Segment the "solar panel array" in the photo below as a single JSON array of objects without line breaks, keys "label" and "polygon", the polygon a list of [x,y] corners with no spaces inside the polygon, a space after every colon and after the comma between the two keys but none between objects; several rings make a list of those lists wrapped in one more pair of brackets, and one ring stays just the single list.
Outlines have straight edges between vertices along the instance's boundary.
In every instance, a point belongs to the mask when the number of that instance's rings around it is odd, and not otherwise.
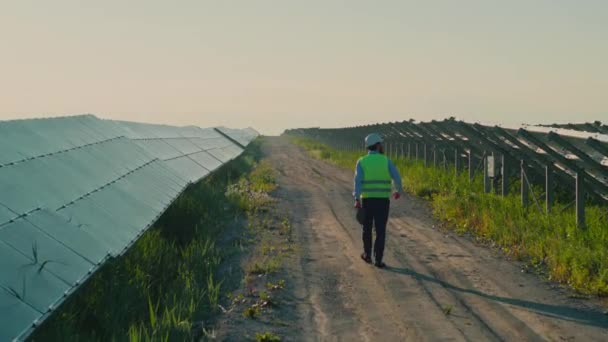
[{"label": "solar panel array", "polygon": [[91,115],[46,119],[0,121],[0,311],[3,317],[0,321],[0,341],[24,338],[68,296],[109,258],[122,254],[144,233],[187,186],[198,181],[238,155],[258,134],[252,130],[201,128],[192,126],[178,127],[99,119]]},{"label": "solar panel array", "polygon": [[541,125],[539,126],[546,127],[560,128],[565,129],[579,131],[591,133],[595,133],[608,134],[608,125],[602,123],[598,121],[590,123],[586,123],[574,124],[575,123],[561,124]]},{"label": "solar panel array", "polygon": [[[446,167],[455,165],[456,170],[468,168],[472,178],[478,165],[487,168],[489,163],[483,165],[490,155],[500,177],[493,177],[501,182],[503,196],[508,192],[508,178],[527,174],[523,179],[527,182],[529,178],[545,188],[547,211],[549,210],[553,188],[560,187],[571,192],[576,191],[577,223],[584,223],[584,198],[589,197],[600,202],[608,201],[608,134],[602,133],[606,127],[597,122],[592,124],[570,125],[566,128],[556,127],[530,126],[507,127],[467,123],[452,118],[442,121],[420,122],[409,121],[330,129],[312,128],[288,130],[286,134],[311,138],[342,149],[363,150],[363,139],[368,133],[376,132],[384,136],[386,149],[389,154],[424,160],[425,163],[432,163]],[[485,182],[487,192],[490,185]],[[522,196],[527,195],[522,189]]]}]

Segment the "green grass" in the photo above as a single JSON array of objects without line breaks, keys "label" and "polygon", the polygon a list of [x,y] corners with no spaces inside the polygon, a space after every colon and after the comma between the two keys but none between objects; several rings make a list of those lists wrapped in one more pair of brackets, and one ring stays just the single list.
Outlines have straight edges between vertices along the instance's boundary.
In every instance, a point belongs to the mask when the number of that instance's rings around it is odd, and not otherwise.
[{"label": "green grass", "polygon": [[453,306],[452,305],[448,305],[448,306],[443,307],[443,311],[446,316],[448,316],[452,313],[453,309]]},{"label": "green grass", "polygon": [[259,297],[262,301],[271,302],[272,300],[271,296],[266,292],[262,291],[261,293],[260,291]]},{"label": "green grass", "polygon": [[243,312],[243,315],[248,318],[252,319],[256,319],[260,316],[261,312],[261,310],[258,304],[256,303],[251,306],[247,307]]},{"label": "green grass", "polygon": [[279,336],[273,333],[269,332],[265,332],[263,333],[256,333],[255,340],[258,342],[280,342],[281,340]]},{"label": "green grass", "polygon": [[[193,329],[198,322],[211,320],[217,313],[223,282],[215,275],[224,257],[224,253],[215,242],[236,218],[243,215],[243,208],[256,208],[265,199],[264,192],[274,187],[274,180],[264,173],[268,171],[268,165],[259,167],[258,162],[261,157],[259,140],[249,146],[243,155],[223,166],[209,177],[190,187],[172,204],[151,229],[144,234],[124,256],[109,261],[75,294],[66,301],[59,310],[38,329],[30,339],[36,341],[62,340],[79,341],[111,341],[115,340],[146,341],[157,341],[191,340],[204,332]],[[251,182],[254,195],[246,198],[236,197],[228,189],[242,182]]]},{"label": "green grass", "polygon": [[[504,252],[518,259],[526,261],[540,269],[546,269],[551,279],[564,283],[582,292],[605,296],[608,295],[608,218],[606,206],[588,206],[586,211],[587,225],[585,229],[576,228],[574,209],[567,209],[564,203],[555,203],[551,215],[540,212],[534,204],[527,208],[523,208],[518,194],[514,194],[504,197],[484,193],[481,176],[469,182],[467,173],[455,174],[451,168],[448,172],[441,168],[425,167],[422,162],[398,158],[393,160],[402,175],[404,189],[413,194],[430,199],[435,216],[460,232],[472,232],[479,238],[489,241],[501,247]],[[304,147],[316,158],[327,160],[344,168],[353,169],[362,152],[339,151],[311,140],[300,138],[292,138],[293,142]],[[517,188],[517,182],[513,182],[513,187]],[[543,191],[536,189],[537,195]]]},{"label": "green grass", "polygon": [[285,286],[285,280],[282,279],[277,282],[278,283],[267,282],[266,287],[266,289],[270,291],[274,290],[283,289]]},{"label": "green grass", "polygon": [[278,257],[271,257],[259,263],[257,262],[253,263],[249,271],[250,274],[257,274],[255,275],[264,274],[271,274],[277,271],[281,265],[281,259]]},{"label": "green grass", "polygon": [[240,178],[237,182],[228,186],[226,193],[228,197],[232,202],[237,203],[238,207],[249,214],[254,215],[259,211],[263,211],[268,210],[273,201],[269,193],[277,187],[273,168],[267,160],[261,160],[248,176]]}]

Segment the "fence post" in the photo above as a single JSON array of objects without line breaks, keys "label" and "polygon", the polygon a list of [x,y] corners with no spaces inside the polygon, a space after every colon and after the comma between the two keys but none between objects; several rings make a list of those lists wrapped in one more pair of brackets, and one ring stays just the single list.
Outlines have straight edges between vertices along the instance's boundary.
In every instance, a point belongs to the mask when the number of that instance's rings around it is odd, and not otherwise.
[{"label": "fence post", "polygon": [[502,161],[501,170],[501,193],[503,197],[507,196],[509,191],[509,175],[508,173],[509,169],[507,165],[507,159],[504,154],[501,157],[501,163]]},{"label": "fence post", "polygon": [[521,170],[520,174],[521,186],[521,202],[523,207],[527,209],[529,202],[529,187],[526,178],[526,168],[525,161],[521,159]]},{"label": "fence post", "polygon": [[469,177],[469,181],[472,181],[474,177],[475,170],[474,169],[475,166],[472,164],[474,164],[473,159],[473,152],[474,151],[470,150],[468,152],[468,165]]},{"label": "fence post", "polygon": [[546,213],[548,214],[550,213],[552,209],[553,195],[553,170],[551,165],[546,165],[545,168],[545,205]]},{"label": "fence post", "polygon": [[424,165],[426,167],[428,167],[428,160],[427,149],[427,145],[428,144],[424,143],[423,148]]},{"label": "fence post", "polygon": [[577,227],[581,228],[585,228],[585,199],[584,176],[584,171],[579,169],[575,176],[576,202],[576,221]]},{"label": "fence post", "polygon": [[491,191],[491,187],[489,173],[489,162],[487,153],[484,150],[483,168],[484,166],[484,192],[486,193],[490,193]]},{"label": "fence post", "polygon": [[434,167],[437,167],[438,166],[437,149],[435,145],[433,145],[433,161]]},{"label": "fence post", "polygon": [[454,153],[454,161],[455,173],[458,174],[460,170],[461,166],[460,167],[461,162],[460,157],[460,153],[458,148],[455,148]]},{"label": "fence post", "polygon": [[408,140],[407,147],[407,155],[408,159],[410,159],[411,161],[412,157],[411,144]]}]

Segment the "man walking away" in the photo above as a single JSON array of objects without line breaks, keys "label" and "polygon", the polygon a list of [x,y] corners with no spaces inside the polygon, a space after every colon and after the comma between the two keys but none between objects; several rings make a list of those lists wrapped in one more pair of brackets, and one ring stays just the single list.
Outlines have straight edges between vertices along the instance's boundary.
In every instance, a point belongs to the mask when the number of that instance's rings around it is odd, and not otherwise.
[{"label": "man walking away", "polygon": [[[369,153],[357,160],[354,182],[355,209],[363,209],[365,213],[362,236],[364,253],[360,256],[366,263],[371,263],[372,239],[372,227],[375,226],[376,238],[373,249],[375,266],[381,268],[386,266],[382,260],[384,251],[386,227],[388,219],[391,191],[395,200],[400,198],[402,186],[400,175],[393,163],[384,154],[382,137],[378,134],[372,133],[365,138],[365,144]],[[395,191],[391,186],[392,179]]]}]

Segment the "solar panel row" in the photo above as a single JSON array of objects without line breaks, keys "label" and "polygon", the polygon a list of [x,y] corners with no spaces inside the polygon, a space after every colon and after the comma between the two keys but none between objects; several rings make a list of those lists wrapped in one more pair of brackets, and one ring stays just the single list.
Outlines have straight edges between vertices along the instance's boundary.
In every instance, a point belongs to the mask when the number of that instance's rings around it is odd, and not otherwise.
[{"label": "solar panel row", "polygon": [[[427,161],[436,162],[440,160],[462,162],[461,158],[453,158],[455,152],[472,160],[483,161],[487,155],[502,156],[511,167],[505,178],[522,174],[519,166],[522,160],[526,162],[526,167],[541,178],[545,175],[545,167],[550,167],[559,178],[558,186],[572,192],[574,181],[578,172],[584,177],[585,190],[597,200],[608,200],[608,135],[596,132],[539,126],[491,126],[448,119],[442,121],[420,122],[409,121],[330,129],[311,128],[288,130],[287,134],[304,136],[341,148],[350,149],[362,147],[363,139],[368,133],[375,132],[383,135],[389,152],[394,154],[413,155]],[[477,162],[471,165],[484,165]]]},{"label": "solar panel row", "polygon": [[[240,154],[244,150],[213,129],[145,124],[119,121],[101,120],[91,115],[71,117],[0,122],[0,312],[4,313],[0,325],[0,341],[23,338],[110,257],[120,255],[157,219],[188,184],[199,180]],[[258,135],[251,131],[229,130],[223,133],[245,146]]]}]

